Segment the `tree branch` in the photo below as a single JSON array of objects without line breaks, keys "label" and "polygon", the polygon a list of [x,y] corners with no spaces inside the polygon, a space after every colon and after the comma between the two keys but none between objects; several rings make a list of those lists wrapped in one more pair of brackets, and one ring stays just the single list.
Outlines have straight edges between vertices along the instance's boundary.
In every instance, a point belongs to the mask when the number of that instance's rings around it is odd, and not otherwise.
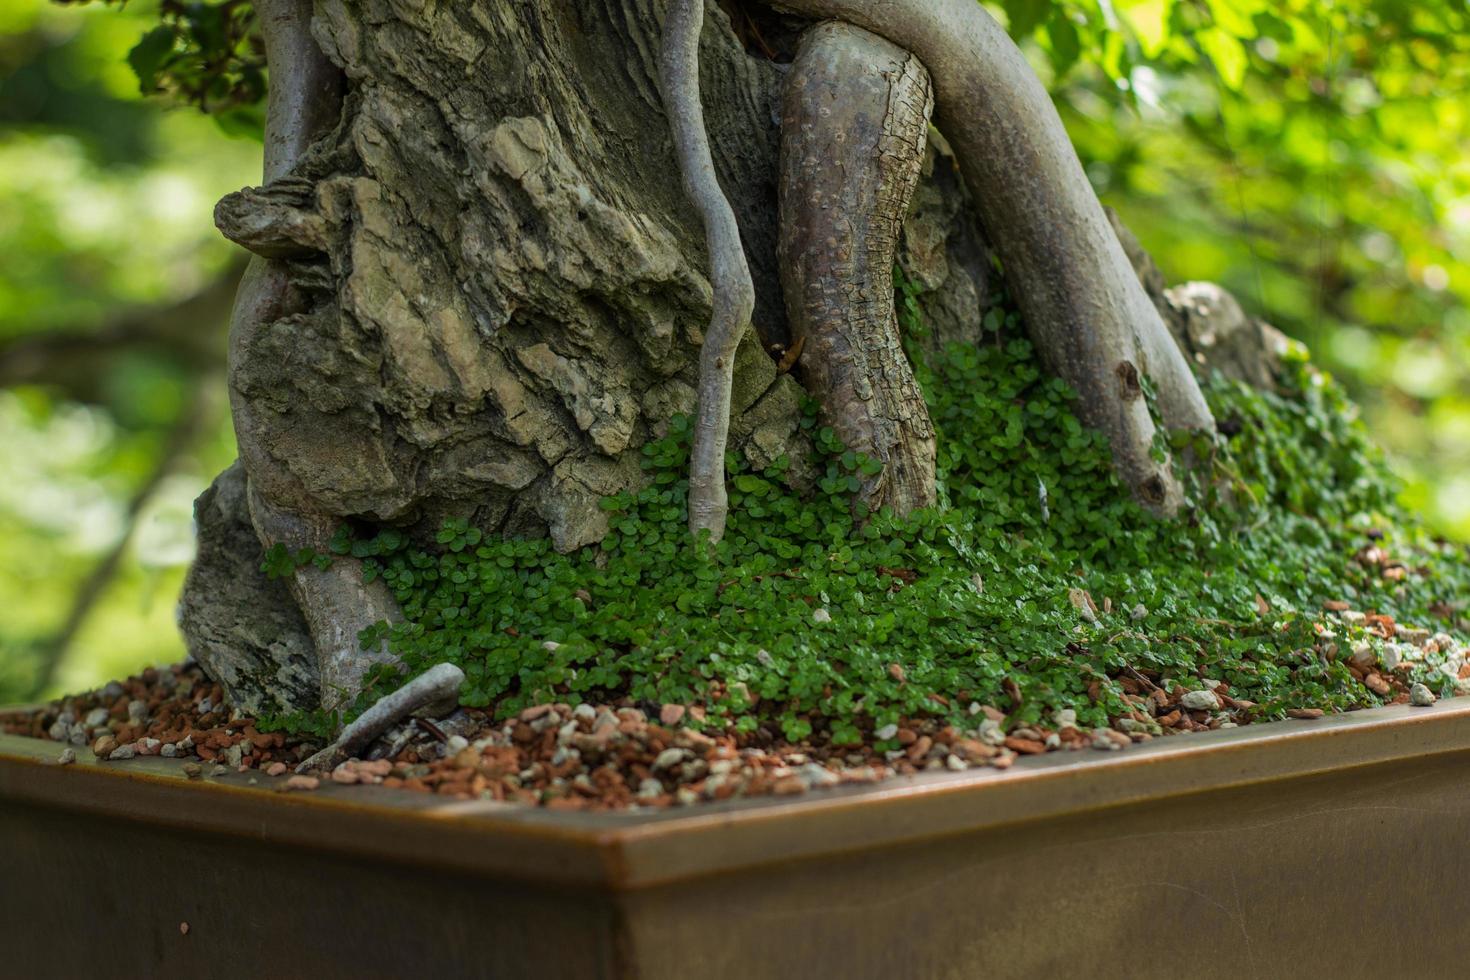
[{"label": "tree branch", "polygon": [[224,327],[245,263],[237,260],[198,292],[172,304],[124,312],[98,329],[69,327],[21,336],[0,347],[0,388],[31,384],[58,387],[78,401],[98,400],[105,376],[116,366],[116,355],[125,351],[152,350],[204,372],[221,368],[225,360]]}]

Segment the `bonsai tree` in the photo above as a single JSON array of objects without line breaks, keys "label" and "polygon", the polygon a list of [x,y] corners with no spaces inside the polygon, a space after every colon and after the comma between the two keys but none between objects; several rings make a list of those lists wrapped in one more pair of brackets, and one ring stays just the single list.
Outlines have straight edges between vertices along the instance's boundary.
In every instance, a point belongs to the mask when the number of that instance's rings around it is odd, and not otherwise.
[{"label": "bonsai tree", "polygon": [[[1390,485],[1345,402],[1284,338],[1204,283],[1166,290],[1156,267],[1097,199],[1046,91],[1005,31],[974,0],[629,0],[426,5],[261,0],[226,17],[229,56],[199,97],[235,97],[269,71],[263,182],[219,202],[218,227],[252,254],[230,326],[229,391],[241,459],[198,501],[200,548],[182,603],[189,648],[243,711],[355,714],[390,686],[443,660],[463,665],[462,700],[513,707],[552,698],[627,697],[700,706],[755,731],[761,700],[788,737],[853,742],[905,711],[962,712],[1003,697],[1020,718],[1079,703],[1095,723],[1133,711],[1130,686],[1239,670],[1239,683],[1273,705],[1372,703],[1337,652],[1280,665],[1318,647],[1323,599],[1422,616],[1446,598],[1440,567],[1406,583],[1404,558],[1368,543],[1394,509]],[[1408,531],[1398,541],[1424,568],[1455,556]]]}]

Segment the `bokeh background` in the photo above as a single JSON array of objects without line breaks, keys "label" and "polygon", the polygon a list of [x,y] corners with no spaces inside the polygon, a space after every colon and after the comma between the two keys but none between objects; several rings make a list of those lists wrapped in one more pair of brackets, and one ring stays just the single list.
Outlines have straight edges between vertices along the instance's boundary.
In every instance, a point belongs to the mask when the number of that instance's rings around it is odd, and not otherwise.
[{"label": "bokeh background", "polygon": [[[0,0],[0,704],[83,687],[184,655],[174,623],[174,605],[192,549],[191,501],[234,456],[223,378],[227,315],[243,256],[214,232],[210,211],[219,196],[259,179],[258,112],[236,92],[206,113],[179,92],[143,94],[134,65],[195,44],[189,20],[160,35],[160,0],[114,4]],[[1403,479],[1405,500],[1440,535],[1470,541],[1470,12],[1464,0],[1013,0],[989,5],[1018,39],[1053,91],[1099,195],[1120,211],[1172,282],[1207,278],[1229,286],[1247,309],[1309,344],[1318,362],[1346,383]],[[240,0],[203,0],[193,10],[242,9]]]}]

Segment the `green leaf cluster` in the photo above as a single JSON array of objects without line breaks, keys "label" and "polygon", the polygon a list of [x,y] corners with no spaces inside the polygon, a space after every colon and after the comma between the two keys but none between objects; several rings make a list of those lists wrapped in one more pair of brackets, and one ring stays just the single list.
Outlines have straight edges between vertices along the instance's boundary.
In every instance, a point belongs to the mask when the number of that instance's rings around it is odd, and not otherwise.
[{"label": "green leaf cluster", "polygon": [[[599,545],[559,555],[546,539],[499,540],[452,521],[426,549],[394,529],[350,546],[395,593],[405,621],[368,630],[365,645],[386,640],[412,673],[449,660],[467,672],[463,701],[504,715],[545,700],[703,705],[708,726],[842,745],[855,743],[900,717],[928,714],[971,725],[970,702],[1000,706],[1019,724],[1071,707],[1084,725],[1099,725],[1127,710],[1118,678],[1134,670],[1188,686],[1217,677],[1270,714],[1301,706],[1348,708],[1378,703],[1338,662],[1317,656],[1322,601],[1334,598],[1429,625],[1431,603],[1467,592],[1465,555],[1419,534],[1394,505],[1394,485],[1337,385],[1296,353],[1288,360],[1280,392],[1264,394],[1216,378],[1208,392],[1226,435],[1194,447],[1203,464],[1187,473],[1193,505],[1179,521],[1156,521],[1130,500],[1113,475],[1106,444],[1075,418],[1072,391],[1042,370],[1013,310],[1000,306],[986,314],[987,339],[922,361],[921,379],[938,432],[942,506],[901,518],[856,507],[852,492],[877,463],[844,448],[811,408],[803,421],[821,472],[811,492],[792,488],[787,459],[757,473],[730,459],[730,516],[719,544],[691,541],[685,523],[690,422],[681,416],[642,451],[647,486],[603,501],[610,530]],[[1371,530],[1389,550],[1427,573],[1388,583],[1353,560]],[[1068,592],[1086,589],[1102,609],[1096,624],[1081,620]],[[912,288],[900,282],[912,335]]]}]

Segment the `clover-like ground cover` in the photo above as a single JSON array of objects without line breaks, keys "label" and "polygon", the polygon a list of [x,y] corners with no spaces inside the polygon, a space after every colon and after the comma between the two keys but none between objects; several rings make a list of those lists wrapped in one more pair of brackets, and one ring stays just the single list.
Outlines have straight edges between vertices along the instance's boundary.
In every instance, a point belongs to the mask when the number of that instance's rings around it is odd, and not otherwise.
[{"label": "clover-like ground cover", "polygon": [[[1256,704],[1234,718],[1269,719],[1295,708],[1348,709],[1382,704],[1418,681],[1440,694],[1454,693],[1460,650],[1395,655],[1391,622],[1450,630],[1470,589],[1465,550],[1431,540],[1395,502],[1395,482],[1340,388],[1295,349],[1282,364],[1277,392],[1260,392],[1214,377],[1207,393],[1222,434],[1191,446],[1190,506],[1178,521],[1160,522],[1141,510],[1114,478],[1103,437],[1078,425],[1067,386],[1044,373],[1014,314],[998,307],[986,315],[984,341],[930,357],[911,349],[938,433],[940,506],[905,519],[853,513],[854,474],[875,464],[844,450],[811,412],[807,418],[820,475],[802,494],[788,484],[789,463],[755,474],[730,461],[731,505],[727,535],[715,546],[691,544],[684,524],[689,422],[676,417],[664,438],[645,446],[646,489],[606,500],[612,530],[600,544],[563,556],[545,540],[489,540],[464,525],[446,526],[433,553],[415,547],[398,531],[337,543],[391,585],[406,621],[376,628],[413,673],[447,659],[466,671],[462,702],[504,715],[545,701],[671,703],[691,707],[688,723],[815,744],[898,746],[873,735],[903,718],[932,716],[972,728],[976,704],[1000,708],[1015,725],[1053,719],[1056,709],[1074,709],[1078,726],[1101,726],[1133,712],[1140,689],[1194,690],[1210,679],[1226,682],[1232,699]],[[1393,685],[1347,661],[1366,646]],[[396,682],[387,674],[376,677],[358,707]],[[294,718],[274,723],[324,730],[326,719]],[[1325,613],[1324,604],[1390,619]],[[908,312],[910,337],[923,329]]]}]

